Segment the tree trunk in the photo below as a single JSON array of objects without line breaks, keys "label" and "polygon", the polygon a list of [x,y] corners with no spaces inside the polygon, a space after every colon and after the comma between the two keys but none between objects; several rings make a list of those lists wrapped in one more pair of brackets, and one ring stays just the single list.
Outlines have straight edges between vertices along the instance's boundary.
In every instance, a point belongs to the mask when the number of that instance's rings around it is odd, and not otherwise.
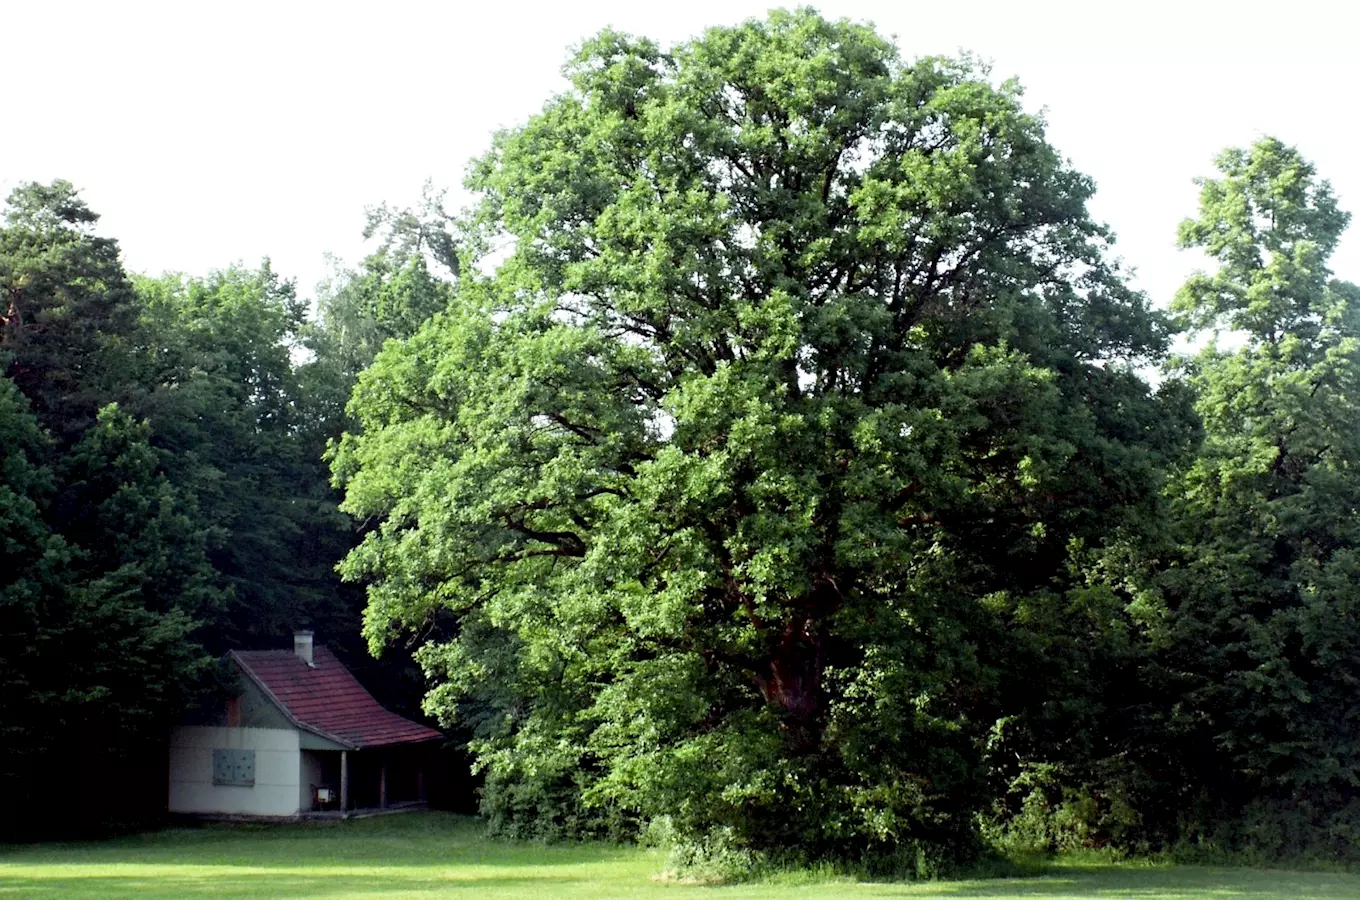
[{"label": "tree trunk", "polygon": [[766,672],[756,674],[756,681],[764,699],[784,713],[786,730],[794,747],[800,750],[810,750],[818,744],[825,725],[825,695],[822,684],[826,663],[825,642],[817,632],[815,620],[810,616],[797,616],[784,626]]}]

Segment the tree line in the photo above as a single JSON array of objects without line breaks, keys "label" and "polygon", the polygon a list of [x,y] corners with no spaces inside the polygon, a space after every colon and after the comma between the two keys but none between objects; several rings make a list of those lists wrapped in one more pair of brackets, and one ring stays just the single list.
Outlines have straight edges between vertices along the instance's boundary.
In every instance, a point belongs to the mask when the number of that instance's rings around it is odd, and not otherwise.
[{"label": "tree line", "polygon": [[369,658],[360,635],[363,592],[341,583],[334,565],[357,540],[357,525],[338,509],[323,451],[342,430],[348,387],[385,338],[405,335],[443,299],[444,285],[428,276],[416,246],[398,246],[406,228],[392,212],[372,226],[388,239],[357,271],[340,271],[324,293],[320,320],[270,266],[230,267],[203,277],[129,275],[121,264],[116,241],[96,234],[97,218],[69,183],[22,185],[10,195],[0,236],[0,285],[2,289],[0,412],[0,524],[5,560],[0,587],[0,784],[10,809],[31,812],[6,823],[3,833],[18,836],[81,833],[164,813],[166,733],[190,708],[231,687],[217,662],[227,649],[279,647],[295,628],[314,628],[389,705],[419,716],[419,671],[398,653],[379,663]]},{"label": "tree line", "polygon": [[[0,282],[6,286],[3,527],[10,564],[0,576],[0,725],[13,748],[0,775],[21,786],[64,753],[130,753],[206,685],[212,654],[313,620],[363,635],[370,649],[411,645],[430,685],[424,708],[469,737],[490,826],[514,836],[660,838],[690,865],[776,859],[851,861],[878,871],[928,873],[997,848],[1097,847],[1352,860],[1360,821],[1360,621],[1357,617],[1360,293],[1327,266],[1348,221],[1328,184],[1295,149],[1271,137],[1221,155],[1178,239],[1208,262],[1167,304],[1133,291],[1086,205],[1095,187],[1052,148],[1014,83],[994,84],[970,58],[906,60],[872,28],[797,11],[714,30],[671,48],[609,30],[583,43],[565,67],[571,86],[521,126],[500,133],[467,177],[477,201],[455,218],[439,203],[372,214],[377,252],[321,292],[315,317],[267,267],[194,278],[129,279],[69,184],[20,188],[0,236]],[[1179,333],[1200,349],[1172,353]]]}]

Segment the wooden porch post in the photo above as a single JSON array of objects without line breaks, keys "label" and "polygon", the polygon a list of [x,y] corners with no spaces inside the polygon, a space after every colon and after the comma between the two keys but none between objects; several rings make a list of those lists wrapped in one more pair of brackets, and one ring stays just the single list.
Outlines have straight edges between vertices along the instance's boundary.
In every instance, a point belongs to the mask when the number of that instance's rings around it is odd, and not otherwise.
[{"label": "wooden porch post", "polygon": [[348,757],[347,751],[341,750],[340,805],[343,818],[347,817],[349,806],[349,780]]},{"label": "wooden porch post", "polygon": [[424,774],[424,761],[419,759],[417,763],[416,782],[417,801],[424,802],[426,799],[425,795]]},{"label": "wooden porch post", "polygon": [[387,758],[384,756],[381,762],[380,767],[379,798],[379,808],[384,810],[387,806],[387,777],[388,767]]}]

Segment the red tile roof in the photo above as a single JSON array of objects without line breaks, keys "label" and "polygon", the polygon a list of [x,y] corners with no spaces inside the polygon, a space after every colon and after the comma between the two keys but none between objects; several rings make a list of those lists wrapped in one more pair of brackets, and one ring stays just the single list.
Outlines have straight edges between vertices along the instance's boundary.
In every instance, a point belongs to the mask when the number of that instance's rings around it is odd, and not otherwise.
[{"label": "red tile roof", "polygon": [[314,667],[310,667],[291,650],[233,651],[230,655],[248,676],[266,692],[298,727],[355,749],[379,747],[443,738],[440,732],[404,718],[383,708],[326,647],[316,646],[313,656]]}]

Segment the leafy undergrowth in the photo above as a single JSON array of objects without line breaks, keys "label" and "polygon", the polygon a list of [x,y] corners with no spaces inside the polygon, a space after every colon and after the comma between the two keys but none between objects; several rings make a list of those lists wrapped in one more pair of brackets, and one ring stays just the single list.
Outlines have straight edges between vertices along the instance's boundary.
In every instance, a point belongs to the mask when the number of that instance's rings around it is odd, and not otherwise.
[{"label": "leafy undergrowth", "polygon": [[0,848],[0,898],[92,900],[179,898],[298,898],[304,900],[401,900],[405,898],[701,898],[705,900],[842,897],[983,900],[1017,897],[1107,900],[1132,897],[1141,900],[1295,900],[1350,900],[1360,895],[1360,875],[1077,861],[1052,864],[1036,877],[905,884],[861,883],[825,872],[783,872],[759,882],[723,887],[680,884],[657,878],[665,857],[656,851],[606,845],[546,845],[488,840],[479,821],[463,817],[432,813],[335,823],[271,826],[221,825],[169,830],[107,841]]}]

